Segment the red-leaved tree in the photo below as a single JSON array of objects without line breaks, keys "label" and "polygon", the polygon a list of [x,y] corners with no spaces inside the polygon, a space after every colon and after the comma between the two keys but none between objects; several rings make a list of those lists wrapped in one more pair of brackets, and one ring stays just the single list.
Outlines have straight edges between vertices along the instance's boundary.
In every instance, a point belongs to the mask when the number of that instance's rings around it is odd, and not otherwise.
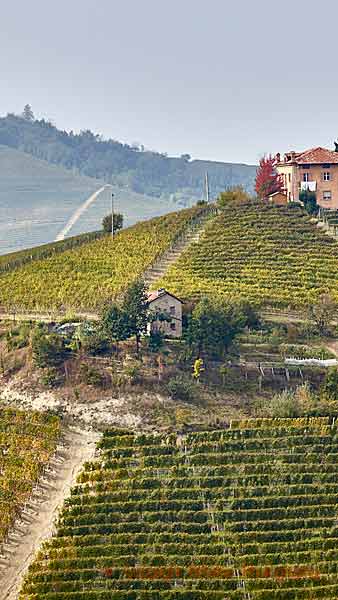
[{"label": "red-leaved tree", "polygon": [[277,172],[275,166],[275,158],[270,155],[261,158],[259,164],[256,175],[255,190],[259,198],[263,199],[267,198],[271,194],[277,192],[284,192],[283,178]]}]

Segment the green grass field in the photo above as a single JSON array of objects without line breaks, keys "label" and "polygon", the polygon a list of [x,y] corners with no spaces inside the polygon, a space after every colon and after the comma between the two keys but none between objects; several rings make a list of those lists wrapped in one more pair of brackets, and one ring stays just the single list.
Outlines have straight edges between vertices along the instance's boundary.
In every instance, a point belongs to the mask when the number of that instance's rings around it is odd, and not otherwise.
[{"label": "green grass field", "polygon": [[260,306],[288,307],[299,308],[315,300],[321,293],[330,292],[338,300],[338,243],[320,231],[305,212],[300,209],[294,209],[259,203],[249,203],[242,205],[230,205],[208,224],[204,233],[198,242],[189,247],[158,284],[169,289],[180,297],[187,299],[195,298],[203,294],[210,294],[224,298],[242,298]]}]

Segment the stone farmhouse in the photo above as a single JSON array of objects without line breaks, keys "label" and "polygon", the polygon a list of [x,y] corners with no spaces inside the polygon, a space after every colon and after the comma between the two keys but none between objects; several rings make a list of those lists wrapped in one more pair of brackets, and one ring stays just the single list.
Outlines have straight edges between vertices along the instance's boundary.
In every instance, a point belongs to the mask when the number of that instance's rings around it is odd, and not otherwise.
[{"label": "stone farmhouse", "polygon": [[335,152],[321,147],[313,148],[300,153],[292,151],[285,154],[282,160],[280,154],[276,154],[276,170],[282,176],[284,183],[286,202],[299,202],[299,195],[302,190],[308,190],[316,193],[316,199],[319,206],[324,208],[338,210],[338,144]]},{"label": "stone farmhouse", "polygon": [[182,310],[183,302],[178,298],[163,288],[156,291],[149,292],[148,297],[148,302],[150,310],[167,315],[169,320],[167,321],[156,320],[149,324],[149,332],[160,332],[167,337],[180,338],[182,335]]}]

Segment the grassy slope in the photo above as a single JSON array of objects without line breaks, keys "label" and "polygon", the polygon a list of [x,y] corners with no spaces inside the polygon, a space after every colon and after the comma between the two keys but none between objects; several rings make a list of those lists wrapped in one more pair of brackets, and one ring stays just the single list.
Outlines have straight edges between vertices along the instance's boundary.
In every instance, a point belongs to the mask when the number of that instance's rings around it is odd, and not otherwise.
[{"label": "grassy slope", "polygon": [[0,305],[9,308],[14,305],[18,307],[43,310],[48,309],[72,308],[76,310],[96,308],[113,295],[120,292],[129,282],[142,275],[146,269],[171,243],[185,228],[191,219],[205,210],[195,207],[170,214],[137,224],[118,233],[113,241],[108,235],[101,239],[85,243],[78,247],[55,254],[47,258],[34,260],[10,272],[0,275]]},{"label": "grassy slope", "polygon": [[86,466],[60,516],[57,533],[38,554],[24,585],[20,600],[74,599],[121,600],[241,600],[249,597],[253,600],[301,600],[338,598],[337,511],[337,429],[325,418],[310,419],[268,419],[233,421],[227,430],[193,433],[178,439],[176,435],[134,435],[129,432],[107,432],[100,445],[103,455]]},{"label": "grassy slope", "polygon": [[[28,154],[0,145],[0,254],[53,241],[74,211],[95,191],[101,187],[102,182],[93,178],[77,175],[65,169],[51,165]],[[170,209],[168,203],[116,187],[115,192],[117,209],[125,215],[127,225],[139,220],[166,213]],[[108,198],[103,196],[86,212],[70,233],[72,235],[100,228],[102,218],[110,209]]]},{"label": "grassy slope", "polygon": [[171,267],[163,280],[159,283],[185,299],[204,293],[211,293],[224,297],[240,297],[261,305],[293,306],[298,307],[311,301],[321,293],[331,291],[338,300],[338,244],[318,230],[302,210],[258,204],[250,204],[239,206],[230,206],[208,225],[199,242],[189,247],[175,265]]}]

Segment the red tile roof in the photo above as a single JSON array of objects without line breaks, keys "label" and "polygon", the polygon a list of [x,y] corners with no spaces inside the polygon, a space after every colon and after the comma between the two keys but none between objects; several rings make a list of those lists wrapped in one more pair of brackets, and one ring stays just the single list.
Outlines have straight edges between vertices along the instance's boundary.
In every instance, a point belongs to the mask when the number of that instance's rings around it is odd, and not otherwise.
[{"label": "red tile roof", "polygon": [[338,163],[338,152],[331,151],[327,149],[321,147],[317,147],[308,150],[302,153],[296,153],[295,158],[295,162],[298,164],[310,164],[333,163]]},{"label": "red tile roof", "polygon": [[149,304],[160,297],[165,296],[163,295],[168,295],[176,299],[180,302],[183,303],[183,301],[173,294],[162,288],[162,289],[157,290],[148,292],[147,296],[148,302]]}]

